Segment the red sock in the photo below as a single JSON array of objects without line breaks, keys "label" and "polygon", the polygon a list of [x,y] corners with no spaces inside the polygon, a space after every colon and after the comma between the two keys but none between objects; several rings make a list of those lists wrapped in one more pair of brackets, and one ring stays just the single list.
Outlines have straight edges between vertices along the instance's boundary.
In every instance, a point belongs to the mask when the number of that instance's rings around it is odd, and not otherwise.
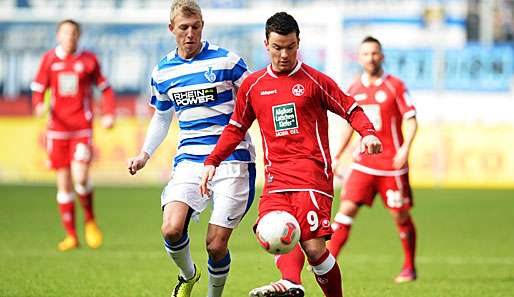
[{"label": "red sock", "polygon": [[82,207],[84,211],[84,217],[86,222],[93,220],[94,220],[93,205],[93,191],[91,191],[85,194],[78,194],[79,200]]},{"label": "red sock", "polygon": [[345,244],[349,236],[350,231],[352,224],[345,224],[337,221],[337,215],[335,220],[332,224],[332,228],[334,231],[331,238],[327,244],[327,248],[333,256],[337,258],[341,250]]},{"label": "red sock", "polygon": [[67,203],[60,203],[58,204],[61,216],[61,220],[66,231],[68,235],[72,236],[76,238],[75,219],[74,202],[69,202]]},{"label": "red sock", "polygon": [[340,270],[335,258],[331,253],[327,250],[318,260],[310,263],[316,276],[316,280],[319,286],[320,286],[326,297],[343,297],[342,280]]},{"label": "red sock", "polygon": [[403,268],[409,268],[414,269],[414,263],[416,243],[416,231],[411,217],[409,217],[405,223],[400,225],[398,223],[397,227],[399,231],[403,249],[404,250],[405,260]]},{"label": "red sock", "polygon": [[292,282],[296,284],[301,284],[301,272],[304,266],[305,258],[303,251],[301,249],[299,244],[297,244],[294,249],[290,252],[286,254],[279,255],[275,257],[276,264],[281,273],[281,278]]}]

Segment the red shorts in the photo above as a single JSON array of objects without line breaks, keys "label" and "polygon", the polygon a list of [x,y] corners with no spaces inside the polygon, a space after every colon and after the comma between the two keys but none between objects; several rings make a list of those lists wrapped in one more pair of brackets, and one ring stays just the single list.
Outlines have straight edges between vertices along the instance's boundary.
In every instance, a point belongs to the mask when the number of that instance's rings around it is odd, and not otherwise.
[{"label": "red shorts", "polygon": [[47,149],[49,160],[49,166],[53,169],[57,169],[66,168],[70,166],[72,160],[89,164],[92,159],[92,140],[89,136],[84,138],[62,139],[55,139],[47,138]]},{"label": "red shorts", "polygon": [[384,205],[391,210],[409,210],[413,205],[412,194],[409,182],[408,173],[400,176],[382,176],[372,175],[356,170],[352,169],[349,174],[343,186],[341,194],[341,200],[350,200],[360,205],[365,204],[371,207],[375,196],[378,192],[382,198]]},{"label": "red shorts", "polygon": [[[272,193],[261,196],[259,204],[259,218],[272,211],[277,210],[287,211],[295,217],[300,225],[301,233],[300,241],[305,241],[310,239],[319,238],[329,239],[333,232],[330,226],[332,199],[325,195],[311,191],[297,191],[291,192]],[[258,219],[255,226],[258,224]]]}]

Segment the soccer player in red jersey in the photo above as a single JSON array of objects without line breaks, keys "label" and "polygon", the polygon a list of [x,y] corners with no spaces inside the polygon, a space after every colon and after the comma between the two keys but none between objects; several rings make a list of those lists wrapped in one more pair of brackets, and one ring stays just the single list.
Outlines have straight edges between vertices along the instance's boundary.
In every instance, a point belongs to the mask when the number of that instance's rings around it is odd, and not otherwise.
[{"label": "soccer player in red jersey", "polygon": [[[333,223],[334,234],[328,244],[328,248],[336,258],[348,238],[351,226],[360,206],[364,205],[371,206],[375,195],[379,193],[385,205],[391,213],[399,231],[405,256],[405,260],[402,271],[394,280],[398,283],[416,280],[416,272],[414,262],[416,238],[416,230],[409,210],[413,205],[411,189],[409,184],[407,160],[417,128],[416,111],[410,99],[406,88],[403,82],[397,78],[384,72],[382,65],[384,58],[380,42],[372,37],[367,37],[362,41],[359,51],[359,61],[365,71],[360,78],[351,85],[349,92],[363,108],[375,127],[377,135],[383,143],[383,153],[376,155],[354,154],[354,160],[346,177],[342,190],[340,207]],[[352,135],[353,129],[348,126],[344,129],[341,147],[334,158],[339,159],[349,142]],[[405,127],[405,135],[402,134],[402,122]]]},{"label": "soccer player in red jersey", "polygon": [[[272,210],[284,210],[295,216],[301,227],[301,245],[316,276],[316,280],[326,296],[339,297],[343,295],[340,271],[335,259],[325,247],[325,240],[331,237],[330,219],[333,193],[333,177],[329,148],[327,111],[332,111],[347,120],[363,137],[361,149],[375,154],[381,151],[381,144],[376,136],[373,126],[354,99],[342,92],[333,80],[297,59],[299,44],[299,29],[296,20],[286,12],[280,12],[269,18],[266,23],[266,37],[265,44],[272,63],[265,68],[250,75],[244,80],[237,94],[236,106],[229,125],[225,128],[215,148],[204,163],[205,167],[200,190],[205,195],[208,191],[207,182],[213,178],[217,167],[236,147],[254,121],[258,121],[263,141],[265,172],[265,184],[259,205],[259,218]],[[250,291],[250,296],[304,296],[299,277],[292,276],[255,291]],[[303,254],[299,253],[298,262],[303,266]]]},{"label": "soccer player in red jersey", "polygon": [[93,94],[91,86],[95,85],[103,92],[103,108],[104,116],[101,122],[105,128],[111,128],[114,123],[113,113],[115,105],[113,92],[100,70],[100,66],[95,55],[91,52],[79,50],[78,45],[80,34],[80,25],[72,20],[62,20],[57,27],[57,36],[58,46],[44,54],[35,79],[31,85],[33,105],[37,116],[42,116],[46,111],[44,100],[44,94],[47,89],[51,89],[51,97],[48,126],[46,138],[50,167],[56,171],[57,179],[57,200],[61,215],[61,220],[68,235],[58,245],[58,250],[65,251],[77,248],[79,244],[75,227],[74,194],[75,191],[84,210],[86,243],[92,248],[98,248],[102,243],[102,234],[95,222],[95,218],[93,210],[93,190],[89,177],[89,167],[92,157]]}]

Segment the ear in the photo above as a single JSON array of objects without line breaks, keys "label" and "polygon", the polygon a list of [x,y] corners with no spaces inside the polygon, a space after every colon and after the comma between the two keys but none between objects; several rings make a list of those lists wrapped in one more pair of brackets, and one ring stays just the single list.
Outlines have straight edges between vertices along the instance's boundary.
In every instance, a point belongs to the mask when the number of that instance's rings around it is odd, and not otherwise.
[{"label": "ear", "polygon": [[265,47],[268,52],[269,50],[269,43],[267,39],[265,39],[264,42]]},{"label": "ear", "polygon": [[173,33],[174,29],[174,25],[171,23],[169,23],[168,27],[170,32]]}]

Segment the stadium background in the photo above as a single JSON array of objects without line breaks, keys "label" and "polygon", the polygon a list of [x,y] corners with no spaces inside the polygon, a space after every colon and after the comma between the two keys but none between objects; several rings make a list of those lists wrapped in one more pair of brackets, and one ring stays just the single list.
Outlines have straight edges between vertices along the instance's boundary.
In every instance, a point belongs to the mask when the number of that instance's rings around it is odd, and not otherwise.
[{"label": "stadium background", "polygon": [[[169,179],[171,159],[176,149],[176,124],[146,168],[135,179],[126,173],[125,160],[138,153],[152,111],[147,107],[149,74],[153,65],[175,45],[167,28],[170,1],[156,0],[0,0],[0,191],[0,296],[155,296],[170,285],[155,275],[160,273],[172,277],[159,241],[159,211],[156,206],[161,186]],[[378,271],[379,277],[386,278],[396,271],[400,251],[393,227],[379,222],[388,220],[384,210],[366,211],[349,246],[346,266],[350,272],[347,287],[352,296],[509,296],[514,290],[513,193],[514,183],[514,63],[514,0],[335,0],[331,1],[283,0],[201,0],[206,26],[203,38],[238,52],[254,71],[266,65],[267,57],[263,45],[265,20],[275,11],[286,10],[298,19],[301,30],[301,56],[311,65],[333,77],[345,89],[357,75],[356,48],[364,36],[373,35],[382,41],[386,56],[385,70],[405,80],[418,111],[419,129],[410,158],[411,178],[417,197],[416,217],[420,226],[420,262],[427,281],[405,291],[380,283],[366,290],[371,278],[369,271]],[[55,23],[65,18],[73,18],[83,24],[82,46],[98,54],[104,71],[116,91],[118,120],[115,129],[106,132],[98,125],[95,131],[95,161],[92,172],[95,184],[100,185],[97,201],[100,223],[111,236],[104,249],[93,255],[85,251],[63,257],[51,252],[60,235],[54,201],[54,174],[47,170],[44,141],[45,119],[33,118],[29,88],[43,52],[55,46]],[[254,212],[234,238],[233,249],[257,262],[233,279],[242,279],[243,287],[228,288],[228,296],[244,295],[251,286],[272,280],[262,270],[272,270],[271,260],[260,253],[249,231]],[[337,150],[339,119],[331,115],[330,139]],[[205,257],[201,239],[193,244],[193,257]],[[88,267],[86,278],[69,264],[74,261]],[[252,131],[261,162],[261,149],[258,128],[254,125]],[[306,285],[308,290],[318,290],[309,275]],[[442,273],[446,275],[464,275],[460,278],[431,277]],[[204,225],[194,226],[192,232],[204,232]],[[96,291],[87,285],[102,282]],[[68,276],[67,282],[60,281],[58,274]],[[384,234],[377,242],[375,229]],[[262,170],[258,169],[258,183],[262,182]],[[37,245],[24,247],[28,239]],[[109,268],[104,272],[96,269],[99,265]],[[121,259],[129,264],[114,262]]]}]

